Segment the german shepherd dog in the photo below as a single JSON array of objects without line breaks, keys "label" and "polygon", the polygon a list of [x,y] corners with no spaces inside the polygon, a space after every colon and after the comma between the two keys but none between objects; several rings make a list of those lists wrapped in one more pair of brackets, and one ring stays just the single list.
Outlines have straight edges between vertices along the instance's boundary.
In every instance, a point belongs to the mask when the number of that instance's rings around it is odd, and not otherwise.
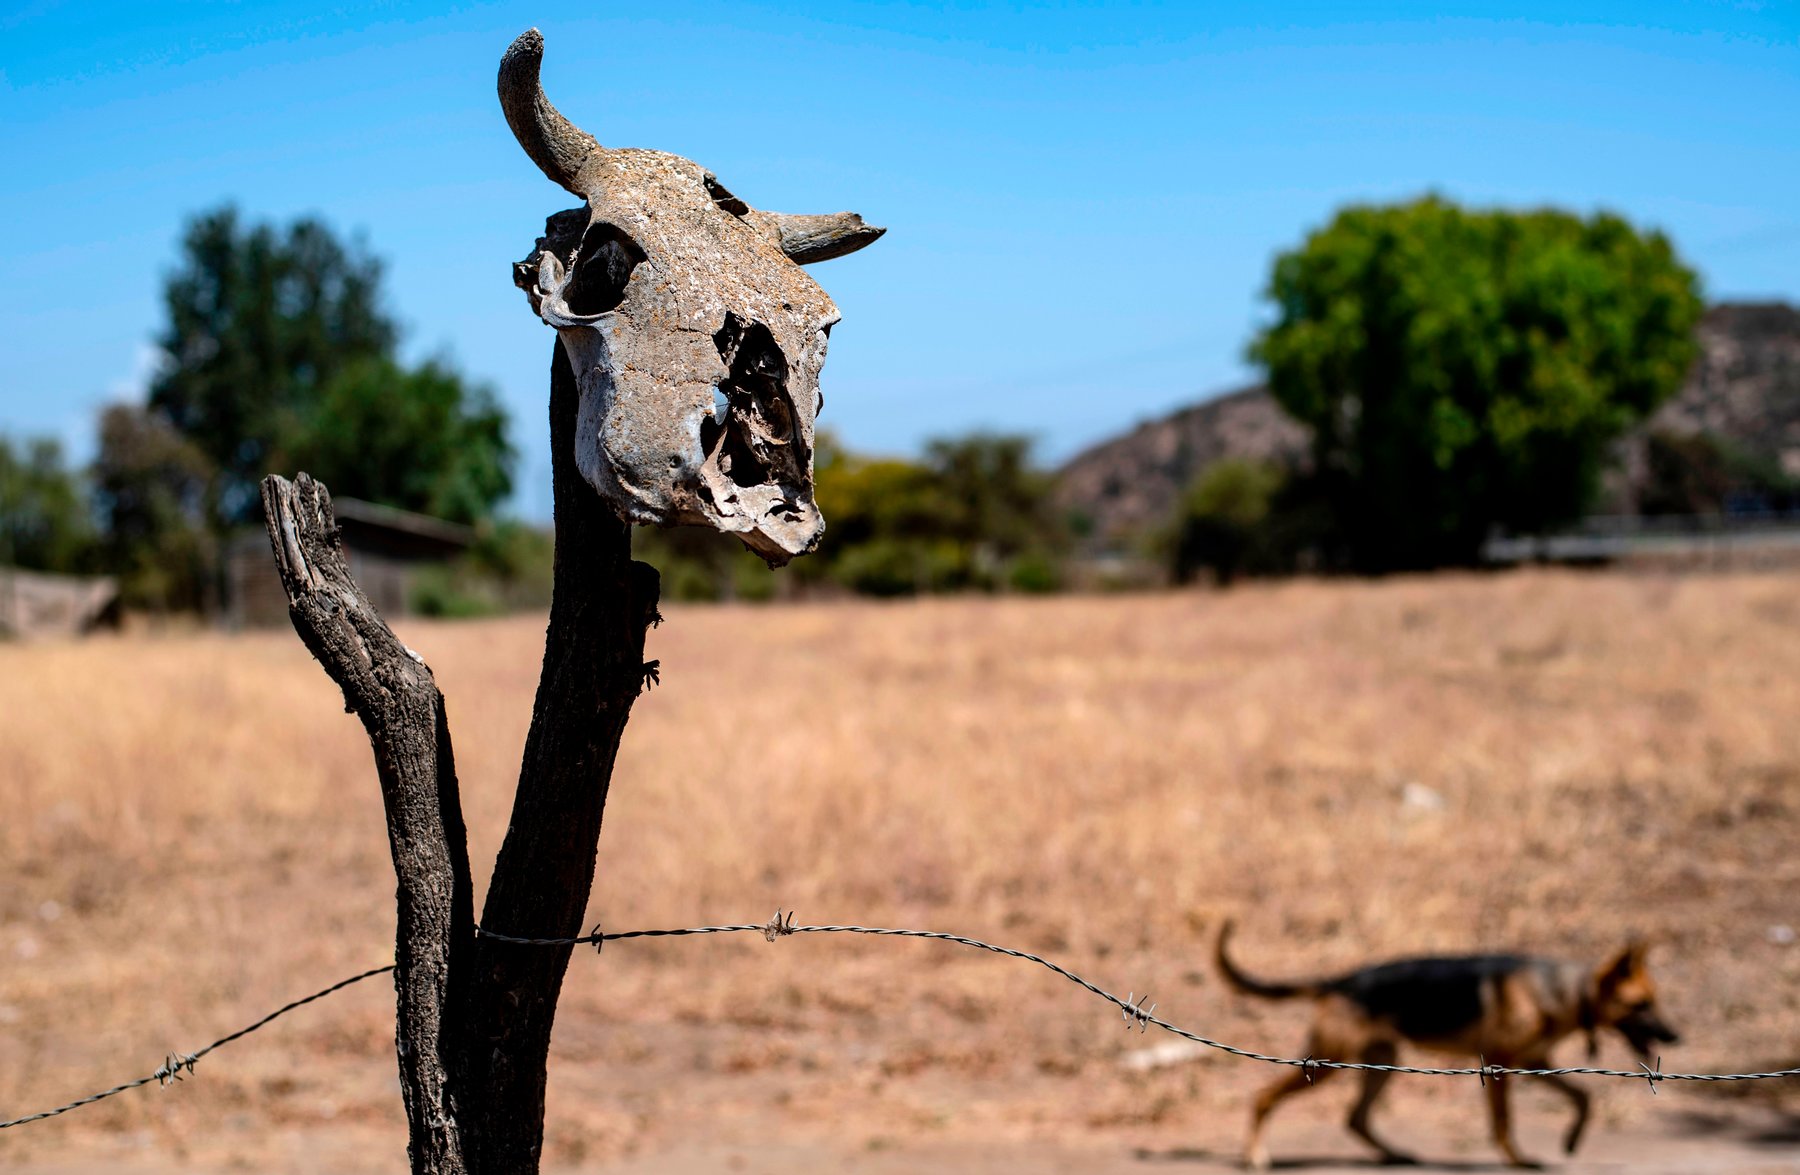
[{"label": "german shepherd dog", "polygon": [[[1267,999],[1313,999],[1316,1013],[1305,1048],[1308,1057],[1394,1065],[1403,1040],[1437,1052],[1483,1058],[1486,1064],[1520,1068],[1547,1068],[1550,1049],[1565,1037],[1585,1033],[1592,1058],[1600,1029],[1616,1030],[1642,1059],[1656,1042],[1675,1043],[1679,1037],[1657,1013],[1654,986],[1645,967],[1645,943],[1633,942],[1598,968],[1555,960],[1508,954],[1409,958],[1360,969],[1335,978],[1304,982],[1270,982],[1251,977],[1239,969],[1226,954],[1232,925],[1227,921],[1217,938],[1216,962],[1224,978],[1238,992]],[[1270,1114],[1281,1101],[1339,1071],[1298,1069],[1262,1091],[1255,1104],[1244,1160],[1251,1169],[1266,1170],[1270,1160],[1263,1136]],[[1418,1161],[1386,1144],[1370,1130],[1369,1115],[1392,1073],[1363,1070],[1361,1092],[1346,1122],[1350,1130],[1392,1164],[1409,1164]],[[1536,1167],[1513,1146],[1508,1115],[1508,1079],[1485,1081],[1494,1142],[1511,1167]],[[1576,1114],[1563,1139],[1565,1153],[1574,1153],[1588,1119],[1589,1097],[1580,1087],[1560,1077],[1538,1077],[1570,1100]]]}]

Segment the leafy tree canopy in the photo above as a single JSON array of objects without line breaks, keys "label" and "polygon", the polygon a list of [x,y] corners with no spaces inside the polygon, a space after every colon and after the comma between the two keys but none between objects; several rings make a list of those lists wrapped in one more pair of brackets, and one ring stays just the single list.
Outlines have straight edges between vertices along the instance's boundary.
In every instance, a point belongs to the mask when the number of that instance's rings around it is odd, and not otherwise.
[{"label": "leafy tree canopy", "polygon": [[117,407],[104,415],[94,476],[95,510],[104,527],[103,563],[122,577],[128,602],[155,608],[205,608],[217,599],[223,534],[255,519],[259,511],[258,483],[268,472],[308,469],[342,494],[471,523],[484,520],[510,489],[514,453],[507,440],[505,417],[486,388],[472,387],[442,361],[409,370],[395,361],[398,326],[382,307],[380,262],[359,242],[345,242],[321,221],[305,217],[285,226],[246,222],[228,205],[197,216],[186,226],[179,262],[164,284],[167,324],[158,338],[163,360],[144,409]]},{"label": "leafy tree canopy", "polygon": [[218,471],[216,505],[225,521],[247,521],[257,510],[256,487],[308,414],[321,390],[353,362],[391,357],[399,330],[380,306],[381,264],[358,244],[345,245],[320,221],[304,217],[283,229],[267,224],[245,225],[230,206],[197,216],[184,233],[181,263],[167,280],[163,294],[169,322],[158,340],[164,365],[151,388],[149,402],[210,459]]},{"label": "leafy tree canopy", "polygon": [[505,415],[487,388],[469,385],[445,364],[431,361],[410,372],[385,359],[364,359],[348,365],[326,382],[295,432],[285,459],[320,479],[337,494],[361,498],[469,524],[485,517],[511,489],[511,470],[515,454],[508,441]]},{"label": "leafy tree canopy", "polygon": [[1053,477],[1033,466],[1029,437],[977,433],[965,436],[932,440],[926,447],[925,462],[941,495],[942,526],[951,536],[1003,559],[1054,541],[1059,526],[1052,507]]},{"label": "leafy tree canopy", "polygon": [[1211,570],[1220,584],[1230,583],[1250,564],[1284,483],[1283,471],[1271,465],[1240,459],[1223,459],[1212,464],[1188,488],[1178,505],[1170,534],[1165,537],[1172,573],[1177,582],[1188,582],[1203,568]]},{"label": "leafy tree canopy", "polygon": [[102,414],[92,477],[95,508],[104,529],[101,548],[106,566],[120,578],[122,596],[129,605],[160,611],[205,609],[214,599],[213,567],[218,545],[208,523],[209,488],[213,467],[204,454],[160,414],[132,406],[115,404]]},{"label": "leafy tree canopy", "polygon": [[52,439],[38,438],[17,442],[0,434],[0,564],[63,573],[85,570],[90,558],[95,533],[79,477],[65,465],[60,445]]},{"label": "leafy tree canopy", "polygon": [[1608,443],[1675,391],[1696,354],[1692,331],[1702,309],[1696,279],[1659,232],[1642,233],[1610,213],[1583,218],[1557,211],[1469,211],[1434,196],[1403,205],[1350,208],[1276,261],[1267,294],[1277,315],[1250,348],[1280,404],[1315,431],[1315,473],[1350,567],[1372,572],[1473,562],[1490,530],[1536,531],[1577,516],[1594,489]]},{"label": "leafy tree canopy", "polygon": [[855,456],[823,440],[816,458],[818,500],[828,522],[826,537],[802,576],[826,576],[857,592],[884,595],[1007,585],[1024,591],[1050,590],[1059,579],[1052,556],[1061,546],[1063,534],[1051,502],[1052,479],[1032,465],[1028,438],[978,433],[929,441],[923,462]]}]

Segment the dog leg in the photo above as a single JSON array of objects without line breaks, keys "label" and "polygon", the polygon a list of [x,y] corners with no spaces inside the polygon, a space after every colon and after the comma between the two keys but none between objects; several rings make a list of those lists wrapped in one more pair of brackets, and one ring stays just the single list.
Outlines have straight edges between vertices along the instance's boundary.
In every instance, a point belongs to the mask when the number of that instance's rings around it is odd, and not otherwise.
[{"label": "dog leg", "polygon": [[1575,1116],[1563,1139],[1563,1147],[1566,1154],[1572,1155],[1578,1146],[1589,1117],[1590,1098],[1587,1092],[1565,1078],[1549,1075],[1541,1075],[1537,1079],[1555,1089],[1569,1099],[1574,1108]]},{"label": "dog leg", "polygon": [[[1379,1152],[1383,1162],[1390,1165],[1414,1165],[1419,1161],[1413,1156],[1394,1149],[1372,1132],[1369,1122],[1370,1116],[1376,1102],[1393,1074],[1384,1070],[1362,1070],[1359,1074],[1361,1081],[1360,1095],[1347,1120],[1348,1128],[1361,1139]],[[1370,1045],[1358,1059],[1364,1063],[1380,1065],[1393,1065],[1398,1057],[1398,1051],[1394,1044],[1385,1041]]]},{"label": "dog leg", "polygon": [[[1321,1083],[1338,1071],[1330,1069],[1320,1069],[1312,1071],[1295,1070],[1264,1089],[1257,1097],[1254,1108],[1251,1131],[1246,1145],[1244,1161],[1247,1168],[1257,1171],[1266,1171],[1270,1165],[1270,1157],[1264,1139],[1266,1124],[1275,1107],[1289,1096]],[[1309,1044],[1308,1055],[1334,1055],[1318,1049],[1319,1040],[1315,1037]]]},{"label": "dog leg", "polygon": [[1494,1142],[1508,1164],[1514,1168],[1541,1169],[1541,1164],[1521,1156],[1514,1146],[1511,1136],[1508,1103],[1508,1084],[1504,1078],[1492,1078],[1487,1081],[1486,1088],[1492,1124]]}]

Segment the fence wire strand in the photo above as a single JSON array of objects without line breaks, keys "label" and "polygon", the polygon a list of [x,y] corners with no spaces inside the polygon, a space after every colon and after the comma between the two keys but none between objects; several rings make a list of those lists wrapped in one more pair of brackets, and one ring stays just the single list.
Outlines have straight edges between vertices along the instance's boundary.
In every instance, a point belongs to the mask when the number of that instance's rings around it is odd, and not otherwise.
[{"label": "fence wire strand", "polygon": [[[611,932],[594,931],[584,936],[541,938],[508,935],[476,927],[475,936],[498,942],[539,947],[570,947],[636,939],[758,932],[771,942],[781,937],[805,934],[851,934],[891,938],[911,938],[951,943],[1037,964],[1119,1009],[1127,1029],[1155,1027],[1203,1047],[1243,1059],[1311,1072],[1326,1070],[1373,1071],[1436,1077],[1475,1077],[1483,1083],[1511,1076],[1615,1078],[1646,1082],[1651,1094],[1662,1081],[1712,1083],[1800,1078],[1800,1067],[1756,1073],[1663,1072],[1659,1056],[1655,1066],[1641,1063],[1636,1071],[1597,1067],[1519,1068],[1483,1063],[1476,1067],[1446,1068],[1274,1056],[1235,1046],[1186,1029],[1153,1014],[1157,1005],[1131,991],[1124,999],[1041,955],[945,932],[849,925],[796,925],[793,913],[779,911],[767,922]],[[170,1053],[156,1072],[52,1109],[1,1122],[1,1130],[50,1118],[155,1082],[165,1086],[193,1072],[196,1062],[217,1049],[257,1031],[279,1017],[364,980],[396,970],[391,964],[359,973],[278,1008],[258,1020],[191,1053]]]},{"label": "fence wire strand", "polygon": [[1036,954],[944,932],[845,925],[793,925],[793,915],[779,912],[767,923],[712,926],[672,931],[635,931],[550,939],[513,937],[477,928],[478,937],[533,946],[599,945],[617,939],[676,935],[760,932],[770,941],[785,935],[846,933],[884,937],[906,937],[954,943],[1037,964],[1120,1009],[1128,1028],[1135,1025],[1143,1031],[1153,1026],[1207,1048],[1244,1059],[1306,1070],[1376,1071],[1440,1077],[1475,1077],[1484,1081],[1509,1076],[1592,1076],[1647,1081],[1652,1092],[1659,1081],[1722,1082],[1800,1078],[1800,1067],[1753,1073],[1665,1072],[1642,1063],[1636,1071],[1596,1067],[1518,1068],[1487,1064],[1464,1068],[1436,1068],[1268,1055],[1203,1036],[1153,1015],[1155,1005],[1133,992],[1123,999],[1051,960]]},{"label": "fence wire strand", "polygon": [[57,1116],[154,1082],[164,1086],[182,1079],[182,1073],[192,1074],[198,1061],[212,1052],[260,1029],[281,1016],[369,978],[394,971],[396,965],[391,964],[361,972],[304,997],[294,1000],[271,1012],[253,1023],[216,1040],[191,1053],[170,1053],[155,1072],[55,1108],[0,1123],[0,1130]]}]

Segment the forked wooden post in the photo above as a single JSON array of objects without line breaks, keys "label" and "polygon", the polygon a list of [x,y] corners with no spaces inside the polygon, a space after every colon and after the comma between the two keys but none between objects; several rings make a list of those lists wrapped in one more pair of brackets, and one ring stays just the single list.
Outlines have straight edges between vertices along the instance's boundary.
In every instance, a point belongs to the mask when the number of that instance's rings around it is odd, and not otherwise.
[{"label": "forked wooden post", "polygon": [[414,1171],[450,1174],[474,1170],[464,1162],[451,1076],[457,1070],[456,1016],[450,1012],[458,986],[465,986],[474,942],[470,872],[451,744],[442,698],[428,666],[399,641],[348,574],[326,488],[303,474],[293,483],[271,476],[262,485],[265,518],[297,633],[344,693],[346,709],[360,718],[373,746],[398,881],[396,969],[398,1055]]},{"label": "forked wooden post", "polygon": [[[513,946],[475,938],[469,863],[445,704],[426,662],[399,640],[357,586],[345,565],[326,488],[302,473],[294,482],[271,476],[262,485],[266,521],[296,630],[344,694],[347,709],[361,719],[373,746],[397,878],[397,1045],[414,1171],[435,1173],[535,1171],[541,1143],[548,1043],[569,948]],[[491,878],[483,923],[498,932],[531,937],[577,937],[592,883],[597,844],[615,753],[646,670],[642,657],[646,626],[655,621],[658,586],[655,569],[629,560],[630,533],[572,468],[577,389],[559,343],[552,378],[551,413],[557,530],[554,596],[542,671],[510,826]]]},{"label": "forked wooden post", "polygon": [[[537,83],[543,41],[534,29],[516,39],[499,67],[500,106],[521,146],[547,176],[584,199],[585,206],[556,214],[514,277],[540,318],[557,330],[550,407],[556,533],[554,591],[541,676],[510,824],[496,863],[480,925],[501,935],[576,938],[594,879],[598,838],[617,749],[633,703],[654,667],[642,660],[646,629],[658,619],[656,571],[629,558],[631,524],[696,524],[734,534],[773,566],[814,548],[824,525],[813,499],[813,425],[827,337],[838,311],[799,265],[852,253],[883,234],[852,213],[800,217],[754,210],[692,161],[660,152],[604,148],[557,113]],[[263,482],[264,515],[296,629],[362,721],[373,745],[398,883],[397,1044],[413,1171],[438,1175],[520,1175],[540,1163],[548,1045],[570,948],[508,944],[475,936],[470,869],[444,700],[426,663],[397,639],[348,574],[325,487],[305,476]]]}]

